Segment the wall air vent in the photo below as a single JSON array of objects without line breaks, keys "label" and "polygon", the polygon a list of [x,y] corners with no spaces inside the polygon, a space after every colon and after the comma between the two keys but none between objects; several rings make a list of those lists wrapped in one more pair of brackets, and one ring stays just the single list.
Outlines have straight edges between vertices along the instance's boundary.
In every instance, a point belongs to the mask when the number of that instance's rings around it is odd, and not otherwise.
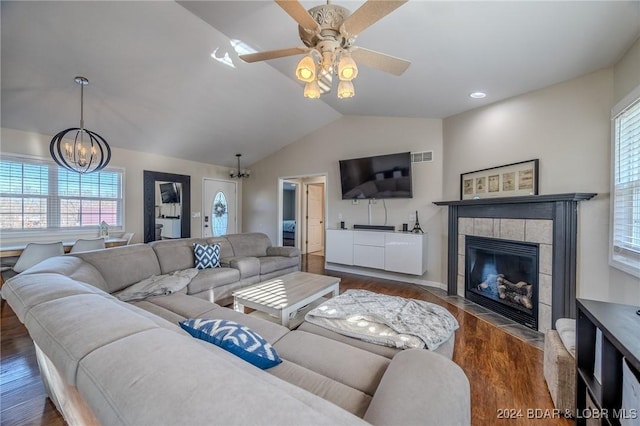
[{"label": "wall air vent", "polygon": [[413,152],[411,153],[412,159],[412,163],[432,162],[433,160],[433,151],[426,151],[422,152]]}]

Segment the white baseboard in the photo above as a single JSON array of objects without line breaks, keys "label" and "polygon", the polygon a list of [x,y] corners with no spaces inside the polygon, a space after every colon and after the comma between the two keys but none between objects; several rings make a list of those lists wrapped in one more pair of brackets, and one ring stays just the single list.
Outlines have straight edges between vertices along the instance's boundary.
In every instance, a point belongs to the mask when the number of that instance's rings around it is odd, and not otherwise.
[{"label": "white baseboard", "polygon": [[422,277],[411,276],[409,275],[390,272],[355,266],[349,266],[326,262],[325,263],[325,269],[335,271],[355,274],[396,281],[407,282],[424,286],[438,288],[447,291],[447,286],[446,284],[423,279]]}]

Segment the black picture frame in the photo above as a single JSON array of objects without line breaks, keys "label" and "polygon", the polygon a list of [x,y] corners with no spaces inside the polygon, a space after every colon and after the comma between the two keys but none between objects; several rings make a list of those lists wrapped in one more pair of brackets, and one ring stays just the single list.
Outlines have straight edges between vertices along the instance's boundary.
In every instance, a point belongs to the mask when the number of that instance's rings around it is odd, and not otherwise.
[{"label": "black picture frame", "polygon": [[539,159],[533,159],[464,173],[460,175],[460,200],[537,195],[539,194]]}]

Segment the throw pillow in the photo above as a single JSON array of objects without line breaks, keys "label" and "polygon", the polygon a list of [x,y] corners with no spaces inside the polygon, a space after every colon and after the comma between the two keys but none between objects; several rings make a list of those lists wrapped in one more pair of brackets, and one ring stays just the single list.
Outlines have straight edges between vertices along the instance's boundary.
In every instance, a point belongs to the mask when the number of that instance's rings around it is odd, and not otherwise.
[{"label": "throw pillow", "polygon": [[233,321],[217,319],[188,319],[179,322],[179,325],[186,331],[194,337],[214,344],[232,353],[257,367],[263,369],[267,369],[277,365],[282,362],[275,349],[258,334],[247,327]]},{"label": "throw pillow", "polygon": [[220,244],[207,245],[196,243],[194,243],[195,267],[199,269],[215,268],[220,267]]}]

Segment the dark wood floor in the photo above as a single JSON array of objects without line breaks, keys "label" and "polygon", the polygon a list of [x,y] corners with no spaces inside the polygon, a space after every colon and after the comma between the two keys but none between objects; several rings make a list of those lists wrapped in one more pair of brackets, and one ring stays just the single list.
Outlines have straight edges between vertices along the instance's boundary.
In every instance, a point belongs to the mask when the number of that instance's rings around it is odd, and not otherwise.
[{"label": "dark wood floor", "polygon": [[[507,333],[435,295],[426,288],[417,285],[340,273],[331,271],[327,274],[341,277],[341,291],[353,288],[358,288],[427,301],[446,307],[458,320],[460,328],[456,334],[454,360],[465,372],[471,384],[472,425],[527,425],[531,424],[558,425],[570,425],[571,421],[563,419],[535,419],[535,414],[553,413],[553,406],[542,373],[543,354],[541,350]],[[20,322],[3,299],[1,303],[0,343],[0,425],[65,425],[64,421],[46,395],[39,376],[33,345],[24,326]],[[324,274],[324,257],[311,255],[303,257],[303,270]],[[498,419],[499,413],[514,414],[513,419]],[[527,416],[528,410],[534,410],[534,416]]]}]

